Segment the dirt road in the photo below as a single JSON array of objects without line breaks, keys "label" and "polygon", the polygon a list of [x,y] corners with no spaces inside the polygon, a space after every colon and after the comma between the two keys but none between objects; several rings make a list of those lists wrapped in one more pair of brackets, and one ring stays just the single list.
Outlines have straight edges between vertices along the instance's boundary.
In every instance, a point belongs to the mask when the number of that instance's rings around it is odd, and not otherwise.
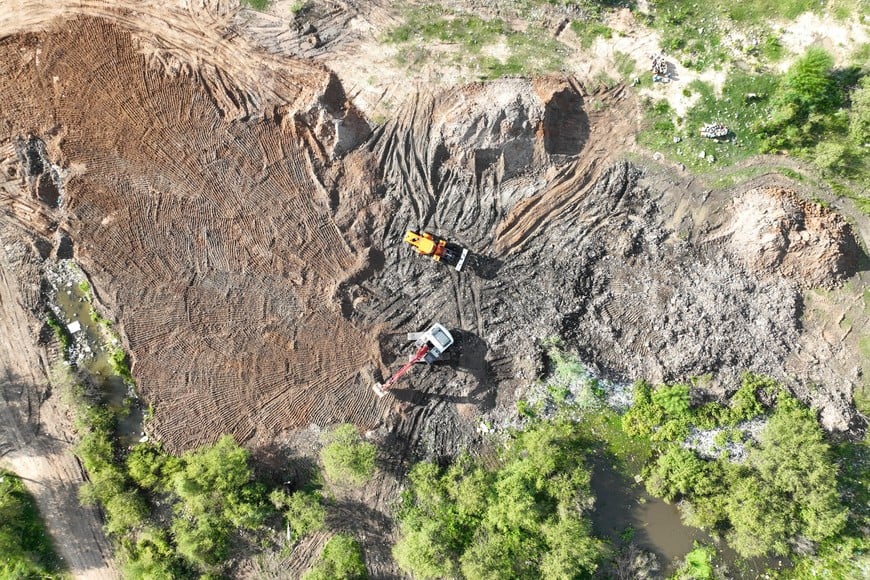
[{"label": "dirt road", "polygon": [[102,531],[102,523],[96,510],[80,507],[76,490],[83,480],[83,473],[71,450],[69,423],[56,398],[48,402],[50,394],[49,382],[45,372],[47,354],[36,346],[37,334],[31,309],[37,305],[38,289],[25,284],[15,275],[37,267],[27,247],[9,237],[6,230],[0,237],[0,392],[0,462],[15,472],[34,496],[63,563],[76,577],[100,579],[117,577],[111,563],[111,549]]}]

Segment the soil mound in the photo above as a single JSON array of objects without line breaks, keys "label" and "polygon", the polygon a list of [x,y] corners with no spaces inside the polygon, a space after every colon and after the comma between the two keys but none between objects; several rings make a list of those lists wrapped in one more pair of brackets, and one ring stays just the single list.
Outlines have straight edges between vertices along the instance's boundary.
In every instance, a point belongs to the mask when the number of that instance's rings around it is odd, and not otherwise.
[{"label": "soil mound", "polygon": [[841,216],[818,204],[802,200],[791,190],[776,188],[754,188],[739,196],[729,209],[734,215],[725,228],[726,235],[730,235],[729,251],[750,270],[762,274],[777,272],[805,287],[834,287],[856,272],[861,253],[850,226]]}]

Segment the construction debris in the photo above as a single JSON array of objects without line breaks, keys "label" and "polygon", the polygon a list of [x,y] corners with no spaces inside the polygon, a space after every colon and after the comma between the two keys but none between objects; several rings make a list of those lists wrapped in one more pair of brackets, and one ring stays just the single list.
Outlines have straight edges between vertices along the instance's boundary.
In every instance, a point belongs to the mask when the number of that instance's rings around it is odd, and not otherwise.
[{"label": "construction debris", "polygon": [[729,132],[728,128],[723,123],[707,123],[701,128],[700,132],[701,136],[708,138],[715,139],[725,137]]}]

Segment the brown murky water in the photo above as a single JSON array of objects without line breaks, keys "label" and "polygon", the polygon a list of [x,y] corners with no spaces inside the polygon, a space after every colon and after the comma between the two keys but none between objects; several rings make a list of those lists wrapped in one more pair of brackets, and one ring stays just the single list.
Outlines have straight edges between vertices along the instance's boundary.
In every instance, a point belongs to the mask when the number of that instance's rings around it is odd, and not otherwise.
[{"label": "brown murky water", "polygon": [[683,524],[677,507],[652,496],[646,492],[642,484],[638,484],[619,473],[605,457],[595,456],[592,460],[593,472],[591,486],[596,498],[592,519],[596,534],[610,540],[616,548],[632,540],[641,548],[656,554],[661,565],[661,573],[666,576],[674,572],[680,565],[685,555],[692,550],[695,541],[716,547],[717,555],[713,565],[727,576],[746,578],[762,577],[767,569],[782,569],[790,565],[790,561],[773,558],[742,559],[722,541],[717,541],[704,531]]}]

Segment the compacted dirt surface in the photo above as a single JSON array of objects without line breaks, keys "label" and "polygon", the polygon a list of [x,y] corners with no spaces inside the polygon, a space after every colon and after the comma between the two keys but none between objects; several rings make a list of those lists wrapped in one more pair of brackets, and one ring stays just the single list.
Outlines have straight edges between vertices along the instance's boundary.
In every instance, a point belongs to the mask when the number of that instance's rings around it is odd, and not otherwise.
[{"label": "compacted dirt surface", "polygon": [[[57,259],[74,258],[88,276],[101,309],[117,321],[143,401],[155,410],[147,432],[176,452],[231,434],[266,458],[270,453],[311,451],[319,428],[351,421],[381,443],[384,471],[363,489],[341,498],[339,523],[361,534],[373,576],[393,576],[388,515],[405,466],[411,458],[449,456],[480,441],[479,425],[510,423],[517,398],[541,374],[541,341],[556,336],[602,374],[617,379],[679,380],[710,373],[710,397],[730,394],[744,370],[775,376],[818,409],[828,430],[861,431],[864,423],[851,404],[853,391],[866,385],[856,341],[868,332],[863,290],[867,284],[865,240],[840,214],[804,199],[816,194],[771,174],[728,190],[715,190],[682,171],[658,165],[633,145],[639,117],[637,101],[624,87],[603,88],[577,77],[514,79],[434,89],[421,85],[385,86],[399,103],[388,120],[376,124],[354,85],[347,58],[389,20],[381,4],[326,3],[305,22],[239,11],[226,3],[0,2],[0,295],[2,299],[3,425],[0,453],[34,490],[65,557],[76,576],[114,575],[97,515],[75,505],[75,488],[82,476],[69,449],[70,433],[46,377],[59,355],[45,344],[43,270]],[[441,364],[416,369],[382,400],[369,388],[403,363],[412,350],[404,336],[434,322],[445,324],[458,340]],[[472,253],[462,273],[415,255],[401,240],[406,228],[431,230],[463,245]],[[318,535],[297,546],[288,565],[302,571],[326,538]],[[252,565],[250,575],[282,575],[286,561]]]}]

